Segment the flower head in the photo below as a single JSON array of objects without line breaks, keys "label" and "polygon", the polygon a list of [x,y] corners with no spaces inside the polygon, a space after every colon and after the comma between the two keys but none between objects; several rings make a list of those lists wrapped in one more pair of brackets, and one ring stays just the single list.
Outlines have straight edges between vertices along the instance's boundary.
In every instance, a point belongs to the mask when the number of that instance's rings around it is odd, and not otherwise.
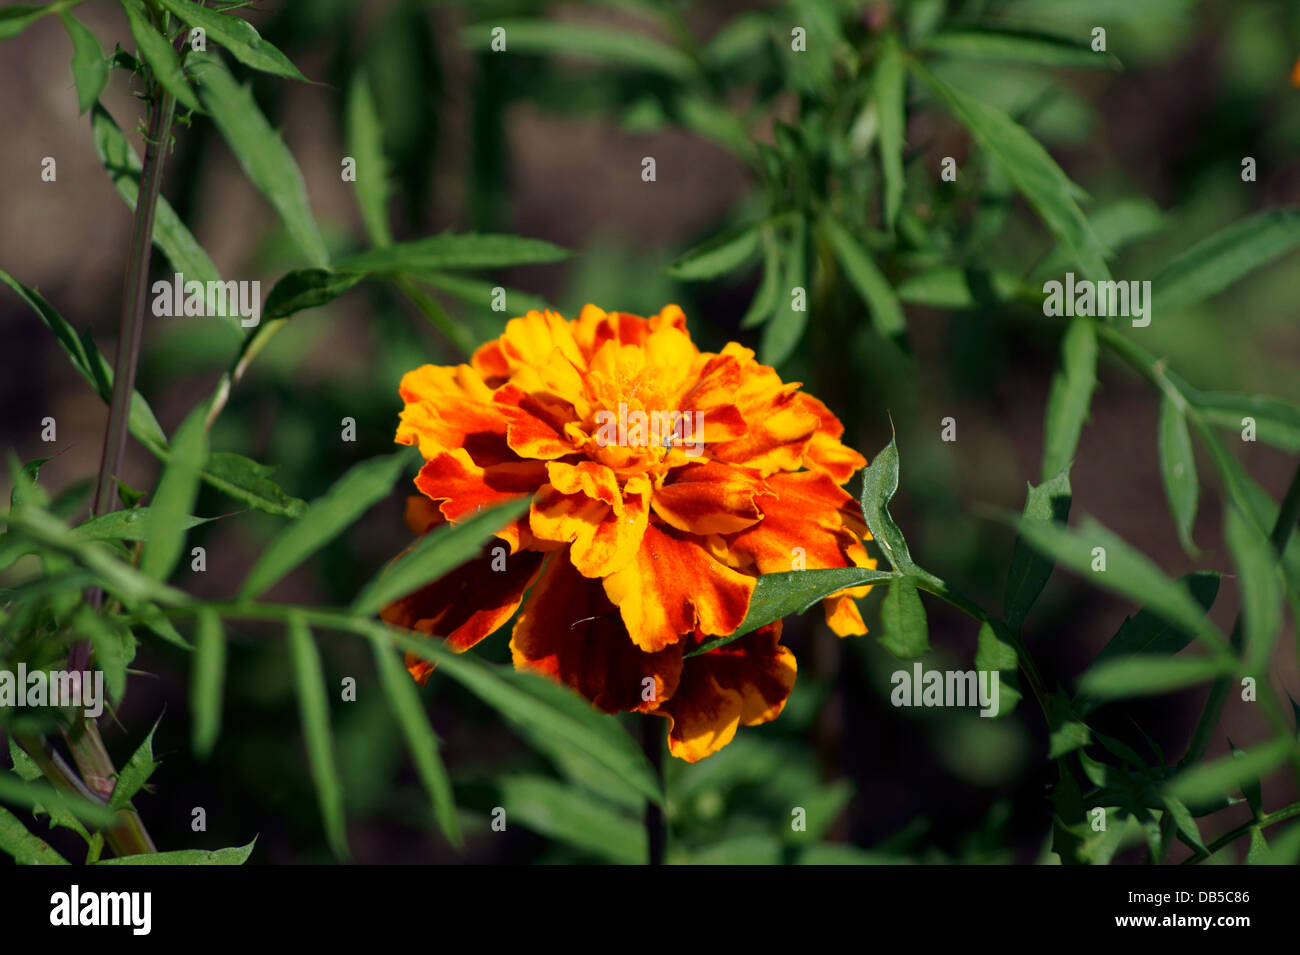
[{"label": "flower head", "polygon": [[[734,632],[745,618],[757,575],[801,569],[876,566],[861,543],[869,534],[843,485],[866,460],[840,441],[844,428],[826,406],[754,359],[754,352],[732,342],[718,353],[701,352],[690,339],[682,309],[670,305],[649,319],[587,306],[575,321],[537,310],[509,322],[503,335],[479,348],[467,366],[423,366],[403,376],[397,442],[417,446],[425,460],[406,513],[416,534],[509,499],[531,497],[529,514],[505,528],[479,558],[385,609],[385,621],[441,637],[461,652],[501,627],[521,606],[510,644],[516,668],[539,671],[577,690],[605,712],[629,710],[668,717],[670,752],[693,763],[728,744],[738,728],[775,719],[796,680],[795,656],[780,643],[780,621],[702,654],[683,656],[707,640]],[[866,594],[863,586],[825,599],[827,623],[841,636],[867,632],[853,598]],[[431,665],[411,656],[406,663],[416,679],[427,679]]]}]

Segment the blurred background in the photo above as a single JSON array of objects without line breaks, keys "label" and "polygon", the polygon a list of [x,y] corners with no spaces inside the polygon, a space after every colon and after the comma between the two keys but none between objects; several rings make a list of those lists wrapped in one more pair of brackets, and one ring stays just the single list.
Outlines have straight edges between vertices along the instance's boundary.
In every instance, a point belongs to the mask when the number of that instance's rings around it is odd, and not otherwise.
[{"label": "blurred background", "polygon": [[[613,28],[702,46],[757,12],[782,11],[792,25],[816,19],[818,3],[438,3],[415,0],[266,0],[243,13],[316,84],[292,84],[238,68],[301,166],[314,212],[335,255],[365,247],[351,185],[340,181],[345,90],[364,71],[375,94],[394,186],[390,212],[398,239],[452,231],[506,232],[548,240],[578,252],[569,262],[485,274],[574,315],[584,302],[646,315],[678,302],[702,348],[759,338],[739,325],[761,276],[758,262],[719,280],[686,284],[664,272],[683,252],[752,214],[760,183],[715,125],[690,114],[670,79],[624,64],[471,48],[465,29],[519,16]],[[913,16],[999,18],[1083,37],[1102,24],[1122,72],[955,61],[935,63],[936,73],[1016,115],[1093,197],[1086,211],[1130,202],[1145,225],[1111,265],[1117,279],[1143,279],[1197,240],[1253,212],[1300,199],[1300,92],[1288,79],[1300,50],[1300,5],[1284,0],[1109,0],[922,3],[856,3],[858,30]],[[1051,828],[1046,726],[1031,704],[1002,719],[889,706],[890,674],[901,666],[869,637],[836,639],[814,613],[785,623],[801,672],[786,714],[693,768],[673,762],[670,858],[704,861],[788,860],[790,806],[807,806],[821,858],[1025,863],[1045,859]],[[1047,390],[1058,361],[1060,327],[1017,305],[940,310],[909,305],[910,354],[876,334],[860,309],[812,310],[805,340],[779,371],[825,401],[847,423],[846,441],[871,458],[896,428],[903,473],[893,512],[922,565],[998,610],[1013,536],[990,512],[1023,507],[1026,482],[1038,483]],[[303,750],[287,652],[276,631],[232,623],[223,733],[211,760],[198,765],[189,754],[186,658],[167,647],[143,643],[124,705],[103,732],[119,766],[161,712],[154,748],[164,763],[136,803],[160,848],[239,846],[259,835],[254,863],[330,861]],[[0,264],[114,353],[130,215],[93,153],[89,118],[78,116],[67,33],[50,17],[0,47]],[[420,364],[463,360],[418,312],[378,283],[364,283],[329,306],[295,317],[257,359],[215,427],[211,445],[271,464],[287,492],[310,501],[354,463],[392,448],[400,374]],[[436,676],[424,692],[471,836],[461,855],[440,838],[376,680],[368,648],[341,636],[322,640],[329,679],[357,678],[357,702],[331,704],[356,862],[546,862],[602,859],[601,852],[557,838],[545,804],[522,810],[505,834],[486,825],[514,773],[552,773],[484,704]],[[1075,514],[1090,513],[1176,576],[1201,567],[1230,571],[1213,468],[1203,465],[1196,560],[1183,553],[1164,501],[1155,444],[1157,404],[1150,388],[1106,355],[1072,475]],[[1171,324],[1155,320],[1143,342],[1198,388],[1300,397],[1300,259],[1291,255]],[[0,439],[26,460],[53,452],[39,440],[42,417],[57,419],[59,441],[40,478],[55,493],[92,478],[108,412],[27,307],[7,290],[0,294]],[[988,174],[966,131],[912,91],[908,209],[977,248],[983,262],[1020,272],[1051,249],[1032,212]],[[208,122],[178,126],[162,189],[226,278],[274,280],[304,262]],[[1026,623],[1025,637],[1049,683],[1068,688],[1134,607],[1058,570]],[[139,385],[169,433],[226,369],[231,340],[201,319],[148,318]],[[268,594],[267,599],[337,606],[410,540],[396,494]],[[208,553],[207,571],[180,582],[199,596],[229,596],[280,522],[204,488],[196,513],[228,516],[191,532]],[[743,46],[717,99],[733,107],[754,140],[771,142],[776,121],[798,126],[803,99],[772,72],[777,52]],[[1174,759],[1183,752],[1205,688],[1105,708],[1096,725],[1130,741],[1138,725]],[[976,624],[927,598],[933,648],[925,667],[973,667]],[[1242,463],[1278,499],[1295,463],[1266,445],[1231,442]],[[129,76],[116,70],[102,101],[137,147],[142,110]],[[106,47],[135,48],[118,5],[92,1],[76,10]],[[1230,699],[1212,757],[1266,733],[1251,705]],[[479,341],[499,332],[507,315],[445,297],[445,306]],[[1294,642],[1279,640],[1273,682],[1300,697]],[[138,489],[154,484],[155,460],[133,445],[123,479]],[[1226,632],[1237,613],[1235,588],[1223,586],[1212,616]],[[1248,818],[1244,805],[1205,824],[1206,841]],[[936,172],[942,156],[955,156],[964,178],[942,190]],[[499,663],[509,659],[505,630],[474,651]],[[1266,805],[1295,799],[1278,776],[1265,784]],[[207,809],[208,833],[190,833],[191,809]],[[869,628],[878,633],[878,593],[863,602]],[[1242,157],[1257,159],[1258,181],[1241,182]],[[340,441],[340,419],[356,419],[357,441]],[[57,181],[39,179],[44,156],[57,158]],[[939,440],[944,417],[957,419],[957,441]],[[656,157],[657,181],[641,181],[644,156]],[[172,271],[155,255],[155,278]]]}]

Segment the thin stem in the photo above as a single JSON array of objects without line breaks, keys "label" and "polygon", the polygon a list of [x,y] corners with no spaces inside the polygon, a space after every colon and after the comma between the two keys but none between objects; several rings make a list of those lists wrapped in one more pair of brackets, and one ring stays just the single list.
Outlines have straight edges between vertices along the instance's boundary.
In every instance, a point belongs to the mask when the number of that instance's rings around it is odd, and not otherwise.
[{"label": "thin stem", "polygon": [[1256,828],[1261,829],[1300,815],[1300,803],[1296,803],[1282,809],[1261,816],[1235,828],[1212,842],[1206,847],[1209,851],[1207,855],[1198,854],[1188,858],[1182,864],[1197,864],[1212,856],[1221,849]]},{"label": "thin stem", "polygon": [[[648,861],[650,865],[663,865],[666,844],[666,826],[662,808],[655,801],[647,800],[644,818],[644,823],[647,835]],[[642,717],[640,731],[642,747],[654,771],[654,775],[662,795],[663,789],[663,743],[662,734],[663,724],[656,718],[648,715]]]},{"label": "thin stem", "polygon": [[[116,770],[103,742],[95,720],[85,719],[63,734],[70,750],[88,788],[105,802],[111,796],[115,782]],[[140,817],[134,809],[126,808],[118,811],[113,822],[104,832],[105,839],[117,856],[155,853],[157,850]]]}]

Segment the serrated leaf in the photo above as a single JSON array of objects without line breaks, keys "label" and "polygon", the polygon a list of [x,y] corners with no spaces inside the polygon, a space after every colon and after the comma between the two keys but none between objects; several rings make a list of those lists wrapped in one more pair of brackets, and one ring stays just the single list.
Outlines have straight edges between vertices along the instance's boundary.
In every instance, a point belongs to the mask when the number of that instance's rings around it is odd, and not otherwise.
[{"label": "serrated leaf", "polygon": [[254,600],[289,572],[337,536],[376,503],[388,495],[410,457],[407,448],[394,454],[368,460],[354,466],[321,497],[311,503],[301,517],[281,531],[262,551],[239,591],[239,600]]},{"label": "serrated leaf", "polygon": [[477,555],[485,543],[511,521],[528,510],[529,498],[507,502],[485,510],[461,522],[437,528],[424,535],[409,551],[365,585],[352,603],[351,612],[356,615],[367,616],[439,578]]},{"label": "serrated leaf", "polygon": [[98,865],[242,865],[252,853],[256,840],[245,846],[211,850],[182,850],[153,853],[137,854],[98,861]]},{"label": "serrated leaf", "polygon": [[336,263],[336,270],[386,274],[405,273],[418,275],[428,270],[497,268],[501,267],[559,262],[572,256],[570,251],[543,240],[496,234],[444,234],[398,243],[350,255]]},{"label": "serrated leaf", "polygon": [[79,111],[83,114],[96,103],[107,83],[110,68],[110,64],[93,32],[66,10],[60,10],[59,15],[71,39],[74,51],[71,67],[78,95]]},{"label": "serrated leaf", "polygon": [[88,824],[98,826],[106,825],[112,822],[114,815],[103,803],[92,801],[73,794],[62,792],[39,780],[29,782],[7,773],[0,773],[0,801],[33,809],[40,807],[47,812],[55,808],[69,813]]},{"label": "serrated leaf", "polygon": [[329,255],[311,211],[302,175],[296,162],[280,136],[269,124],[253,97],[250,87],[240,85],[217,57],[197,55],[195,71],[204,105],[250,181],[268,199],[279,215],[293,241],[313,267],[324,268],[329,265]]},{"label": "serrated leaf", "polygon": [[[1044,588],[1054,565],[1018,538],[1015,543],[1004,591],[1004,617],[1011,630],[1019,630],[1029,610]],[[1021,520],[1053,521],[1064,526],[1067,519],[1072,498],[1068,469],[1037,486],[1030,486]]]},{"label": "serrated leaf", "polygon": [[876,330],[882,337],[893,341],[901,347],[906,347],[906,320],[893,289],[865,250],[849,232],[829,215],[824,215],[820,223],[822,233],[858,294],[869,310]]},{"label": "serrated leaf", "polygon": [[[794,220],[791,236],[785,246],[785,268],[773,315],[763,327],[760,345],[760,358],[763,363],[774,366],[781,364],[792,354],[802,337],[808,320],[807,269],[807,222],[800,216]],[[801,290],[802,310],[796,309],[794,290]]]},{"label": "serrated leaf", "polygon": [[325,305],[349,290],[365,278],[365,273],[343,272],[326,269],[306,269],[291,271],[279,279],[268,294],[263,311],[262,322],[282,320],[300,311]]},{"label": "serrated leaf", "polygon": [[[72,528],[73,534],[79,539],[88,541],[115,540],[146,541],[149,536],[148,531],[151,511],[149,507],[134,507],[110,512],[101,516],[90,518]],[[188,515],[180,520],[181,529],[188,529],[210,522],[212,518],[201,518]]]},{"label": "serrated leaf", "polygon": [[306,502],[287,494],[270,478],[276,469],[231,452],[212,452],[201,477],[209,484],[229,495],[267,513],[290,517],[299,517],[306,509]]},{"label": "serrated leaf", "polygon": [[1184,549],[1190,553],[1197,552],[1191,534],[1197,513],[1199,490],[1195,460],[1185,410],[1166,395],[1161,398],[1158,446],[1163,481],[1170,508]]},{"label": "serrated leaf", "polygon": [[1096,378],[1098,347],[1095,327],[1090,319],[1076,318],[1071,321],[1061,344],[1062,365],[1053,377],[1045,417],[1045,434],[1042,475],[1046,479],[1070,467],[1074,458],[1083,426],[1087,420]]},{"label": "serrated leaf", "polygon": [[1197,305],[1222,291],[1249,273],[1272,262],[1300,246],[1300,209],[1274,209],[1246,218],[1206,238],[1167,264],[1152,280],[1153,306],[1165,314]]},{"label": "serrated leaf", "polygon": [[461,39],[468,49],[485,50],[491,48],[494,30],[503,29],[507,53],[560,54],[589,58],[621,67],[648,70],[679,80],[692,80],[699,74],[695,63],[689,55],[642,32],[634,32],[578,22],[557,22],[539,19],[501,20],[495,18],[463,28]]},{"label": "serrated leaf", "polygon": [[863,480],[860,504],[864,518],[877,545],[895,570],[906,573],[915,568],[906,541],[888,511],[888,505],[897,490],[899,477],[899,457],[895,440],[891,435],[891,440],[862,472]]},{"label": "serrated leaf", "polygon": [[896,579],[896,575],[867,568],[843,568],[815,569],[762,575],[756,579],[745,620],[733,633],[708,640],[684,656],[688,658],[709,652],[727,644],[759,628],[791,614],[801,614],[823,599],[846,589],[876,582]]},{"label": "serrated leaf", "polygon": [[153,758],[152,741],[161,717],[155,723],[143,741],[119,773],[107,806],[114,811],[128,808],[132,800],[145,784],[159,765]]},{"label": "serrated leaf", "polygon": [[183,70],[179,57],[169,41],[155,29],[143,5],[137,0],[118,0],[125,12],[132,35],[136,42],[141,58],[147,63],[156,79],[181,105],[198,113],[202,108]]},{"label": "serrated leaf", "polygon": [[257,30],[248,22],[236,16],[228,16],[186,0],[156,0],[159,4],[190,26],[202,28],[209,38],[216,41],[242,63],[256,70],[290,78],[306,81],[305,77],[282,52],[261,37]]},{"label": "serrated leaf", "polygon": [[208,406],[205,401],[193,409],[179,428],[171,445],[171,458],[160,479],[149,509],[147,528],[148,537],[141,559],[140,570],[157,581],[165,581],[171,574],[180,558],[185,541],[185,523],[195,503],[200,479],[208,452],[205,422]]},{"label": "serrated leaf", "polygon": [[386,642],[372,635],[373,649],[384,693],[395,718],[401,727],[418,774],[430,800],[434,818],[449,842],[458,847],[463,844],[451,783],[439,753],[439,741],[426,716],[415,685]]},{"label": "serrated leaf", "polygon": [[941,81],[914,60],[912,67],[917,76],[930,88],[961,123],[967,127],[978,142],[1035,209],[1056,238],[1070,249],[1084,276],[1094,281],[1111,279],[1105,260],[1107,254],[1079,207],[1075,197],[1080,191],[1043,147],[1021,126],[1001,111]]},{"label": "serrated leaf", "polygon": [[288,621],[287,632],[299,704],[299,710],[311,773],[315,787],[328,841],[334,854],[341,859],[347,859],[348,853],[342,787],[335,759],[327,692],[320,656],[310,632],[300,616],[294,614]]},{"label": "serrated leaf", "polygon": [[226,644],[220,618],[215,611],[205,608],[198,612],[195,641],[195,651],[190,691],[190,706],[193,723],[192,734],[192,747],[198,759],[206,759],[210,754],[220,733],[226,662]]},{"label": "serrated leaf", "polygon": [[[0,806],[0,850],[12,857],[18,865],[68,865],[69,863],[43,840],[29,832],[19,819],[7,810]],[[0,29],[5,24],[0,18]]]},{"label": "serrated leaf", "polygon": [[898,659],[913,659],[922,655],[930,649],[925,611],[915,585],[904,577],[890,583],[881,607],[881,619],[882,633],[879,642],[890,653]]}]

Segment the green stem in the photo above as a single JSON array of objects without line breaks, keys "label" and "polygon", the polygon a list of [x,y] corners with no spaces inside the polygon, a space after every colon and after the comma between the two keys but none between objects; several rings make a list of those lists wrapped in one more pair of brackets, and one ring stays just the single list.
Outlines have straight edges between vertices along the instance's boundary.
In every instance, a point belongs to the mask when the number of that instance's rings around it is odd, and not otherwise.
[{"label": "green stem", "polygon": [[[97,797],[106,802],[112,793],[117,773],[93,719],[82,719],[70,730],[65,731],[64,736],[75,761],[87,786]],[[118,810],[114,821],[104,832],[106,841],[117,856],[155,853],[157,849],[134,808]]]},{"label": "green stem", "polygon": [[1185,860],[1183,864],[1198,864],[1239,838],[1257,828],[1261,829],[1300,815],[1300,801],[1279,810],[1259,817],[1237,827],[1210,843],[1207,847],[1209,853],[1205,855],[1197,854]]}]

